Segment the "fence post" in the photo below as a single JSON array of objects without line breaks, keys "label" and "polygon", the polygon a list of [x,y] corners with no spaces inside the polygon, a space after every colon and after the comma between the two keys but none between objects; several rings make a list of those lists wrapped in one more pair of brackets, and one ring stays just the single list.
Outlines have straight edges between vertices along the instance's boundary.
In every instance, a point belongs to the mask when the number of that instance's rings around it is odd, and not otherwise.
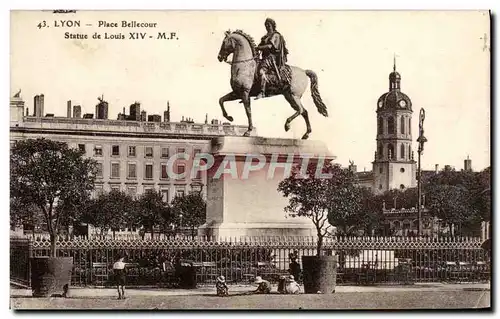
[{"label": "fence post", "polygon": [[33,243],[32,238],[29,238],[28,241],[28,275],[27,273],[28,279],[28,286],[31,287],[31,259],[33,256]]}]

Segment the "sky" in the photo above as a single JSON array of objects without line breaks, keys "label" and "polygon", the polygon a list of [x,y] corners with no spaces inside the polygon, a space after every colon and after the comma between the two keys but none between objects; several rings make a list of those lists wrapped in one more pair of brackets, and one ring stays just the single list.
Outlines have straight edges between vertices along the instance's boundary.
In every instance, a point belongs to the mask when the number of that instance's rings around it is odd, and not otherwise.
[{"label": "sky", "polygon": [[[312,128],[310,139],[324,141],[343,166],[353,160],[360,170],[370,170],[376,147],[376,105],[378,98],[389,89],[388,75],[392,71],[394,54],[396,54],[397,68],[402,77],[401,88],[413,102],[413,149],[417,149],[418,115],[420,107],[426,110],[425,133],[428,140],[422,159],[423,169],[433,169],[435,164],[463,167],[463,160],[469,155],[474,171],[490,166],[490,52],[485,46],[484,37],[490,38],[489,13],[476,11],[246,11],[137,11],[80,11],[76,14],[54,16],[50,12],[12,11],[11,16],[11,95],[21,89],[27,107],[33,112],[33,97],[37,94],[45,94],[45,112],[66,117],[66,100],[82,105],[82,113],[94,113],[97,97],[102,95],[109,104],[109,117],[115,120],[118,113],[137,100],[149,114],[162,114],[169,100],[172,121],[179,121],[183,115],[202,123],[205,117],[223,119],[218,103],[219,98],[229,92],[230,65],[217,61],[217,55],[226,30],[242,29],[258,40],[265,34],[264,19],[271,16],[287,42],[289,64],[314,71],[318,76],[320,94],[328,108],[329,118],[322,117],[316,110],[308,89],[302,98],[303,106],[309,110]],[[301,116],[293,121],[289,133],[283,130],[284,121],[295,112],[281,96],[251,102],[253,122],[259,136],[289,138],[299,138],[305,133],[305,124]],[[134,32],[176,32],[178,40],[72,40],[64,38],[65,32],[86,33],[90,38],[94,32],[125,35]],[[98,20],[119,23],[123,20],[158,23],[156,29],[97,28]],[[235,118],[234,124],[247,125],[243,104],[228,102],[225,109]],[[56,28],[53,21],[63,19],[81,20],[81,28]],[[37,24],[45,20],[50,28],[36,28]]]}]

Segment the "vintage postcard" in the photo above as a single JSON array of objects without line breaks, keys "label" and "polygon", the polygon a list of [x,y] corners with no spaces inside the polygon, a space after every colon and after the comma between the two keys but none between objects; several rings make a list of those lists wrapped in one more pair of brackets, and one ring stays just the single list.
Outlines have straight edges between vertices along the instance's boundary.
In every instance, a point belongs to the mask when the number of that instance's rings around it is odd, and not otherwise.
[{"label": "vintage postcard", "polygon": [[491,309],[491,120],[491,12],[483,11],[141,11],[19,10],[10,12],[10,309],[345,309]]}]

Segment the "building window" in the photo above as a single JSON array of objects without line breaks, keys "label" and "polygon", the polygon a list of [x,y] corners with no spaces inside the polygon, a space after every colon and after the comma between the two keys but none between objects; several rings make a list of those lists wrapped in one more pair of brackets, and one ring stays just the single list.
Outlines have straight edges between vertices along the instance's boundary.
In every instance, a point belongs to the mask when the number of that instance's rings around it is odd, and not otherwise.
[{"label": "building window", "polygon": [[382,174],[383,172],[383,167],[380,167],[379,169],[379,173]]},{"label": "building window", "polygon": [[169,148],[167,147],[162,147],[161,150],[161,157],[164,158],[168,158],[169,156]]},{"label": "building window", "polygon": [[94,155],[97,156],[102,156],[103,154],[102,150],[102,146],[98,145],[96,145],[94,149]]},{"label": "building window", "polygon": [[134,146],[129,146],[128,149],[128,156],[133,157],[137,156],[136,155],[136,147]]},{"label": "building window", "polygon": [[85,144],[78,144],[78,149],[83,152],[85,153],[86,151]]},{"label": "building window", "polygon": [[384,118],[380,117],[378,118],[377,133],[378,134],[383,134],[383,119]]},{"label": "building window", "polygon": [[153,179],[153,164],[146,164],[145,167],[145,179]]},{"label": "building window", "polygon": [[153,147],[145,147],[145,157],[153,157]]},{"label": "building window", "polygon": [[129,186],[127,189],[128,195],[132,197],[133,198],[135,198],[137,193],[137,188],[135,187]]},{"label": "building window", "polygon": [[185,190],[183,189],[180,189],[176,190],[176,196],[179,197],[183,197],[185,194]]},{"label": "building window", "polygon": [[185,148],[178,148],[177,150],[177,154],[178,153],[180,154],[185,153]]},{"label": "building window", "polygon": [[[409,149],[408,156],[408,157],[412,156],[412,150],[410,145],[408,148]],[[411,158],[412,160],[414,159],[412,158]]]},{"label": "building window", "polygon": [[391,115],[388,119],[388,134],[392,134],[396,133],[394,131],[394,125],[395,127],[394,119]]},{"label": "building window", "polygon": [[103,192],[103,186],[101,185],[96,185],[94,191],[94,197],[96,197],[100,196]]},{"label": "building window", "polygon": [[129,163],[128,166],[128,175],[127,175],[129,179],[135,179],[137,178],[136,169],[136,164],[134,163]]},{"label": "building window", "polygon": [[[185,173],[185,164],[177,164],[177,171],[176,173],[180,175]],[[185,177],[179,177],[183,179]]]},{"label": "building window", "polygon": [[403,116],[401,116],[400,120],[401,130],[400,128],[401,134],[405,134],[405,117]]},{"label": "building window", "polygon": [[146,193],[153,192],[153,188],[151,187],[144,187],[144,191],[145,195]]},{"label": "building window", "polygon": [[96,165],[96,177],[102,178],[103,176],[103,164],[99,162]]},{"label": "building window", "polygon": [[405,145],[403,144],[402,143],[400,147],[401,155],[400,153],[401,159],[405,159]]},{"label": "building window", "polygon": [[168,203],[169,198],[168,194],[169,196],[169,191],[164,189],[162,189],[161,192],[163,202]]},{"label": "building window", "polygon": [[162,163],[160,164],[161,168],[161,179],[168,179],[167,165],[166,163]]},{"label": "building window", "polygon": [[120,192],[120,186],[112,186],[111,189],[111,191]]},{"label": "building window", "polygon": [[118,163],[111,163],[111,178],[119,178],[120,176],[120,164]]},{"label": "building window", "polygon": [[379,190],[382,190],[382,186],[383,185],[379,184]]},{"label": "building window", "polygon": [[383,159],[383,146],[381,145],[379,145],[378,150],[378,157],[379,159]]},{"label": "building window", "polygon": [[121,155],[119,153],[119,146],[117,145],[113,145],[112,148],[112,156],[117,156]]},{"label": "building window", "polygon": [[390,160],[394,158],[395,157],[394,154],[394,146],[392,144],[388,144],[388,159]]},{"label": "building window", "polygon": [[409,126],[408,124],[408,134],[411,134],[411,117],[408,122]]},{"label": "building window", "polygon": [[402,167],[400,170],[401,173],[404,173],[405,171],[404,167],[403,169]]}]

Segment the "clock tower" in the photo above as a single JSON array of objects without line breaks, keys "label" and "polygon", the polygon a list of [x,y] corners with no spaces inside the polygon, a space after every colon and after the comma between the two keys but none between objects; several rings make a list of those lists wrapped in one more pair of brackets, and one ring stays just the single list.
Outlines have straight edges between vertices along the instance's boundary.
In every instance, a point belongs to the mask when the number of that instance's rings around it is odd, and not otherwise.
[{"label": "clock tower", "polygon": [[416,187],[416,176],[417,170],[412,148],[411,122],[412,112],[412,103],[409,97],[401,91],[401,76],[396,70],[396,62],[394,58],[393,72],[389,74],[389,91],[381,96],[377,102],[377,132],[376,137],[377,147],[373,163],[373,189],[375,193],[382,193],[388,190],[395,189],[403,189],[412,187]]}]

